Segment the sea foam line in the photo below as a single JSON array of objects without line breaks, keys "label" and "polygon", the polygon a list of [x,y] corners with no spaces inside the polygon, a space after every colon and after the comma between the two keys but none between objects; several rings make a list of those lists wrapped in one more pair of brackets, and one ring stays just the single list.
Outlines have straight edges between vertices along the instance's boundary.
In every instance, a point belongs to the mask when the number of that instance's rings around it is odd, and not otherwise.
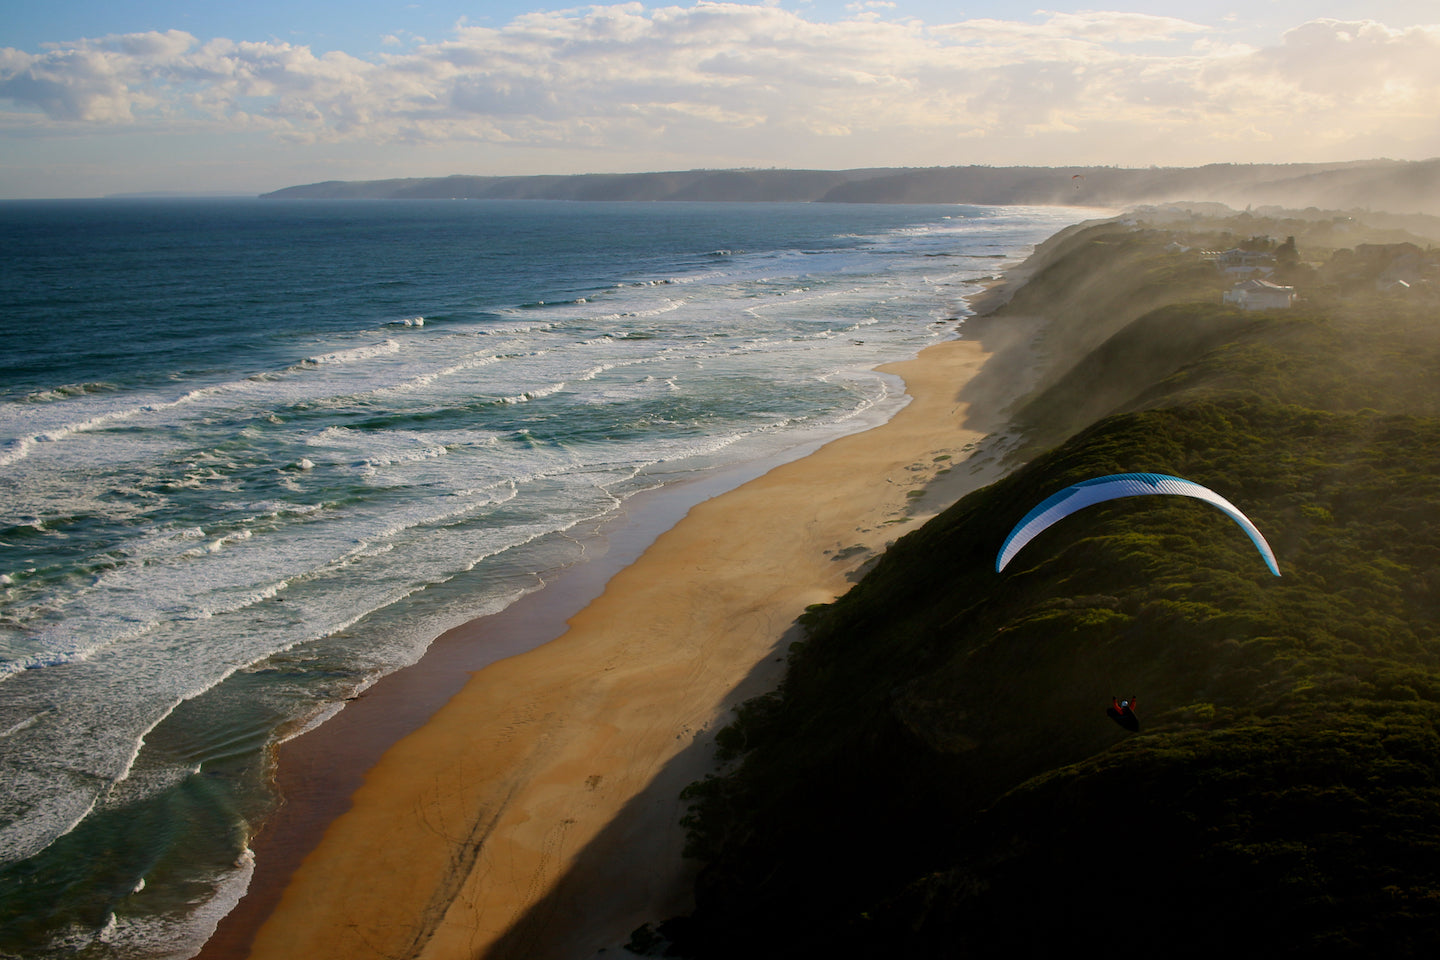
[{"label": "sea foam line", "polygon": [[[352,364],[399,353],[402,346],[392,338],[381,342],[317,355],[282,370],[196,388],[170,399],[155,398],[73,420],[64,419],[39,428],[28,434],[7,439],[0,449],[0,466],[13,465],[31,456],[40,444],[56,443],[80,434],[105,429],[143,417],[151,417],[203,402],[229,398],[254,399],[265,395],[290,375],[301,374],[328,366]],[[38,408],[63,413],[76,403],[92,402],[105,394],[83,392],[57,399]],[[293,403],[297,397],[275,399]],[[17,405],[11,405],[11,412],[18,412]]]},{"label": "sea foam line", "polygon": [[336,364],[352,363],[377,357],[396,354],[400,351],[400,344],[392,339],[386,339],[380,343],[345,349],[310,357],[300,363],[297,368]]}]

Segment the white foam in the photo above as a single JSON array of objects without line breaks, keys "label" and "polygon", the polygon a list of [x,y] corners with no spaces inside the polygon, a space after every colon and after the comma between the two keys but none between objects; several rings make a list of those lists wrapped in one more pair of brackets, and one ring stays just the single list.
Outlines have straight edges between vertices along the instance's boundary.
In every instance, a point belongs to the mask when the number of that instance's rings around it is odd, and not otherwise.
[{"label": "white foam", "polygon": [[501,357],[490,353],[471,355],[460,362],[418,373],[400,382],[379,387],[369,393],[374,396],[396,395],[406,393],[415,393],[446,379],[472,372],[480,368],[503,362]]},{"label": "white foam", "polygon": [[382,356],[392,355],[400,352],[400,344],[396,341],[388,339],[380,343],[361,346],[310,357],[301,363],[306,366],[321,366],[331,364],[343,364],[354,363]]},{"label": "white foam", "polygon": [[13,724],[8,728],[0,733],[0,739],[3,739],[28,728],[41,720],[50,711],[46,710],[27,717]]},{"label": "white foam", "polygon": [[612,322],[625,320],[648,319],[663,316],[679,310],[688,304],[686,300],[671,300],[667,299],[659,304],[644,308],[640,308],[624,312],[613,312],[597,316],[595,320]]},{"label": "white foam", "polygon": [[34,438],[20,437],[5,439],[3,447],[0,447],[0,466],[6,466],[17,462],[28,456],[34,442]]},{"label": "white foam", "polygon": [[46,405],[0,404],[0,434],[10,434],[0,449],[0,465],[12,465],[34,455],[41,446],[139,421],[155,427],[175,424],[175,416],[192,411],[195,418],[212,417],[240,402],[261,405],[287,404],[332,395],[334,387],[323,381],[297,387],[292,376],[327,367],[348,367],[400,354],[400,343],[389,340],[320,354],[284,371],[213,384],[189,390],[177,396],[81,393]]},{"label": "white foam", "polygon": [[45,403],[68,399],[93,393],[109,392],[117,389],[116,385],[106,382],[91,382],[89,383],[67,384],[44,390],[34,392],[27,395],[23,398],[23,402],[32,403]]},{"label": "white foam", "polygon": [[416,462],[446,455],[448,451],[445,446],[437,444],[430,444],[410,449],[369,456],[358,464],[366,471],[374,471],[384,467]]},{"label": "white foam", "polygon": [[567,386],[567,382],[560,382],[511,396],[499,398],[499,402],[507,404],[515,404],[524,403],[554,395],[564,390]]},{"label": "white foam", "polygon": [[472,336],[496,337],[511,336],[552,330],[554,322],[543,320],[524,320],[517,318],[512,318],[507,315],[507,319],[502,322],[490,322],[466,332]]},{"label": "white foam", "polygon": [[[214,934],[221,920],[234,909],[247,890],[253,878],[256,861],[248,846],[236,860],[232,870],[222,876],[209,878],[210,895],[196,904],[187,915],[173,916],[140,913],[117,916],[112,914],[104,929],[95,935],[94,940],[104,945],[107,955],[119,957],[143,957],[149,960],[187,960],[196,955]],[[74,949],[85,946],[83,937],[73,937],[70,947]],[[145,887],[143,879],[131,896],[140,895]]]},{"label": "white foam", "polygon": [[210,553],[214,553],[218,552],[225,547],[251,538],[253,534],[247,529],[243,529],[234,533],[216,539],[207,544],[205,550]]}]

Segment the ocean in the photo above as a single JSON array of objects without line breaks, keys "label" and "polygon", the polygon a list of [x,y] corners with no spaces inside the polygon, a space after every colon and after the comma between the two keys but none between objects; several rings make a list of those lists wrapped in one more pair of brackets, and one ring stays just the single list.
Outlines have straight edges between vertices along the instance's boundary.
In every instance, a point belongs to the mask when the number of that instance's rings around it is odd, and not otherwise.
[{"label": "ocean", "polygon": [[539,201],[269,201],[242,199],[0,202],[0,802],[0,956],[190,957],[243,891],[252,863],[247,842],[274,805],[270,747],[325,718],[376,678],[415,661],[444,629],[505,607],[584,554],[582,532],[640,492],[745,462],[766,462],[885,419],[903,402],[898,382],[872,369],[957,334],[968,293],[1088,210],[922,205],[568,203]]}]

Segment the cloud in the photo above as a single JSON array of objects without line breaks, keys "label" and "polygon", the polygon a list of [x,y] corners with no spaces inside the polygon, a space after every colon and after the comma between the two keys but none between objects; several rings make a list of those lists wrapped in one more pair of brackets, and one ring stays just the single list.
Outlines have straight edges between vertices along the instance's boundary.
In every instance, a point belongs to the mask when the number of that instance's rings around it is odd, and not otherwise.
[{"label": "cloud", "polygon": [[1428,111],[1433,117],[1440,83],[1440,25],[1394,30],[1374,21],[1346,22],[1326,19],[1306,23],[1287,32],[1279,46],[1261,51],[1245,66],[1257,76],[1283,86],[1285,90],[1315,96],[1337,104],[1358,103],[1382,109],[1388,104],[1428,99]]},{"label": "cloud", "polygon": [[132,120],[137,110],[152,110],[161,108],[148,81],[148,65],[172,61],[195,43],[193,36],[179,31],[137,34],[53,47],[48,53],[33,56],[8,48],[0,51],[0,97],[38,107],[56,120],[110,123]]},{"label": "cloud", "polygon": [[1127,143],[1170,143],[1174,153],[1212,141],[1235,143],[1317,142],[1365,134],[1440,151],[1432,108],[1440,99],[1440,25],[1394,30],[1374,22],[1313,21],[1299,25],[1265,48],[1232,47],[1216,29],[1176,18],[1117,12],[1042,13],[1036,23],[990,19],[935,25],[883,18],[884,3],[861,4],[851,19],[826,24],[771,5],[720,3],[656,7],[627,3],[522,15],[498,28],[460,23],[449,38],[365,59],[276,42],[203,41],[178,30],[54,44],[39,54],[0,49],[0,95],[22,110],[0,116],[0,122],[119,130],[142,124],[188,129],[239,124],[290,140],[425,143],[478,142],[697,153],[743,143],[752,153],[768,143],[800,142],[848,151],[860,143],[910,146],[1067,137],[1094,155],[1108,144],[1117,163],[1130,159]]}]

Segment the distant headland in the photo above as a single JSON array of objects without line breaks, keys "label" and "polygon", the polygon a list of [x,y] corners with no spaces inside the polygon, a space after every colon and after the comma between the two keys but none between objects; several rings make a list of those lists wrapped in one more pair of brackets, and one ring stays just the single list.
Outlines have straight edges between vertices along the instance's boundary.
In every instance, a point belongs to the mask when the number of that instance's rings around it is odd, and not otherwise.
[{"label": "distant headland", "polygon": [[1270,204],[1294,208],[1369,209],[1440,214],[1440,159],[1405,161],[1381,159],[1336,163],[1268,164],[1211,164],[1202,166],[1129,168],[1110,166],[1026,167],[969,166],[832,170],[739,169],[641,173],[516,176],[457,176],[363,181],[330,181],[289,187],[262,195],[266,199],[538,199],[584,201],[665,201],[1034,204],[1109,207],[1174,200],[1213,200],[1233,205]]}]

